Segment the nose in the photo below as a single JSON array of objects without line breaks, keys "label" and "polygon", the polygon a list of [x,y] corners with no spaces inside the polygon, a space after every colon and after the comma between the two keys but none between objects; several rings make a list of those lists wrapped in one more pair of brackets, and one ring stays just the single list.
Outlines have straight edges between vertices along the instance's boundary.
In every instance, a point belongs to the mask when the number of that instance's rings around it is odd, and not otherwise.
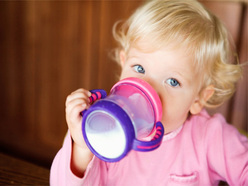
[{"label": "nose", "polygon": [[157,93],[156,87],[157,89],[155,81],[150,78],[149,78],[143,77],[145,78],[141,78],[153,87],[153,90],[154,88]]},{"label": "nose", "polygon": [[151,85],[151,87],[155,90],[158,95],[161,101],[162,98],[162,94],[161,96],[159,89],[161,88],[157,82],[155,81],[157,80],[152,80],[154,79],[143,77],[145,78],[140,78],[142,79],[147,82],[147,83]]}]

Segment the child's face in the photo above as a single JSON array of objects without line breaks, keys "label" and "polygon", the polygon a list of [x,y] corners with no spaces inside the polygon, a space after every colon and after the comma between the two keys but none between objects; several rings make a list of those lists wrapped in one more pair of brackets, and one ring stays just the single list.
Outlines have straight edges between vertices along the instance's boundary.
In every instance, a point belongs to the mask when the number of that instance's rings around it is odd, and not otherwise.
[{"label": "child's face", "polygon": [[[152,85],[152,86],[157,92],[162,102],[163,110],[162,122],[164,126],[167,133],[172,131],[176,129],[182,125],[186,119],[188,115],[196,105],[199,101],[199,92],[201,88],[201,77],[194,67],[193,60],[190,56],[187,55],[184,49],[180,49],[170,50],[165,48],[154,52],[149,53],[140,51],[135,48],[131,48],[128,54],[121,53],[122,71],[121,75],[121,79],[129,77],[135,77],[143,79]],[[194,115],[197,112],[193,111]]]}]

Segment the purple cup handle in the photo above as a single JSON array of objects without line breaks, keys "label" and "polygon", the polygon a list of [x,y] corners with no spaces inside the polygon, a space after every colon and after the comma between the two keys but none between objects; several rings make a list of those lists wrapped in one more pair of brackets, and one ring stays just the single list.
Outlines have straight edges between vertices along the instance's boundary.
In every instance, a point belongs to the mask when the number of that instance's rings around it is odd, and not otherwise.
[{"label": "purple cup handle", "polygon": [[156,125],[156,133],[154,137],[151,141],[142,141],[135,139],[134,138],[133,145],[133,150],[145,152],[153,150],[159,147],[162,141],[164,133],[164,128],[161,122],[157,122]]},{"label": "purple cup handle", "polygon": [[[107,97],[107,94],[105,90],[101,89],[92,89],[94,90],[90,90],[91,94],[90,98],[89,96],[90,104],[92,104],[97,100],[102,99]],[[85,111],[81,112],[82,117],[83,115],[83,114],[88,110],[83,110]]]},{"label": "purple cup handle", "polygon": [[91,94],[93,94],[89,97],[90,101],[90,104],[94,103],[96,100],[102,99],[107,97],[107,94],[105,90],[101,89],[92,89],[94,90],[90,90]]}]

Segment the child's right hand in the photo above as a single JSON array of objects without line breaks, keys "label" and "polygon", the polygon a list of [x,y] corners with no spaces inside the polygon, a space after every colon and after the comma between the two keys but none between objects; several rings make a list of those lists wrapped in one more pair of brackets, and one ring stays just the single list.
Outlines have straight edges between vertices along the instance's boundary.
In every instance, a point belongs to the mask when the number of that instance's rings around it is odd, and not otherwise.
[{"label": "child's right hand", "polygon": [[71,136],[73,140],[72,146],[71,167],[72,171],[78,176],[83,176],[83,174],[90,160],[92,159],[93,155],[89,149],[88,148],[84,140],[82,133],[81,127],[82,121],[82,117],[81,112],[88,108],[90,105],[89,96],[90,98],[91,94],[88,90],[82,89],[78,89],[70,94],[67,98],[66,101],[66,119],[68,127],[70,131]]},{"label": "child's right hand", "polygon": [[84,144],[84,139],[82,135],[81,125],[82,123],[82,116],[80,113],[86,109],[90,106],[89,99],[89,98],[91,95],[91,94],[88,90],[82,89],[78,89],[70,94],[67,98],[66,101],[66,119],[70,133],[74,142],[82,148],[86,148],[87,147],[85,143]]}]

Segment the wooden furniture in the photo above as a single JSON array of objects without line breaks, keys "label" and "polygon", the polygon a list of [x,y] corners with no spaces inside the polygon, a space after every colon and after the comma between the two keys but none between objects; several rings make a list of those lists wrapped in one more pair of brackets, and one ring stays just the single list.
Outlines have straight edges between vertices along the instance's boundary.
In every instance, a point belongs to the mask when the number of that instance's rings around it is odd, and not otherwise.
[{"label": "wooden furniture", "polygon": [[35,165],[19,159],[0,153],[0,185],[49,185],[49,170],[46,168]]}]

